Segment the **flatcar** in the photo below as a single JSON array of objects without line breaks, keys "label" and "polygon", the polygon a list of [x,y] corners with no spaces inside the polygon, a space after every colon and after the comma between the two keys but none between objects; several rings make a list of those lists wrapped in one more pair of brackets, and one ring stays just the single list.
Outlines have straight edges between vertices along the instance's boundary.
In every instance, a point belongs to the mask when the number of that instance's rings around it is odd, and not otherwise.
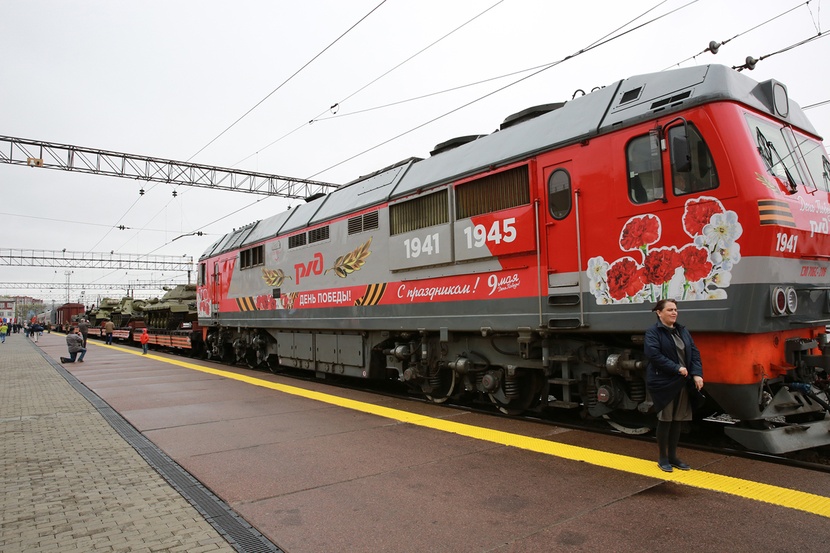
[{"label": "flatcar", "polygon": [[119,300],[104,297],[98,309],[88,312],[87,316],[93,325],[89,329],[89,337],[102,338],[104,334],[103,327],[107,319],[112,320],[115,327],[112,338],[116,341],[139,347],[140,335],[145,327],[150,335],[150,347],[176,351],[191,356],[199,356],[203,354],[202,334],[197,320],[196,307],[196,286],[192,284],[184,284],[171,287],[164,287],[165,293],[162,297],[142,300],[127,296]]},{"label": "flatcar", "polygon": [[702,353],[707,393],[728,422],[727,434],[751,450],[783,452],[830,444],[828,397],[830,291],[830,163],[816,131],[781,81],[759,82],[724,66],[708,65],[631,77],[565,102],[529,109],[507,118],[496,132],[453,139],[437,146],[426,159],[412,158],[378,171],[295,208],[230,232],[206,250],[199,260],[198,312],[208,356],[276,369],[286,365],[326,375],[403,380],[432,400],[490,401],[507,414],[561,407],[620,424],[654,421],[645,381],[644,330],[656,320],[651,308],[660,298],[674,298]]}]

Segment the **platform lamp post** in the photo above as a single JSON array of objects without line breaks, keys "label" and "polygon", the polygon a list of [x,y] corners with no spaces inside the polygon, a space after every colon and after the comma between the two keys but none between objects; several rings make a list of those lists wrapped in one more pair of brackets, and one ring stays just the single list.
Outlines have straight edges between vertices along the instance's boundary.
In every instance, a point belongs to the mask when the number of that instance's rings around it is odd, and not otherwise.
[{"label": "platform lamp post", "polygon": [[71,274],[75,271],[65,271],[66,283],[66,303],[70,303],[70,286]]}]

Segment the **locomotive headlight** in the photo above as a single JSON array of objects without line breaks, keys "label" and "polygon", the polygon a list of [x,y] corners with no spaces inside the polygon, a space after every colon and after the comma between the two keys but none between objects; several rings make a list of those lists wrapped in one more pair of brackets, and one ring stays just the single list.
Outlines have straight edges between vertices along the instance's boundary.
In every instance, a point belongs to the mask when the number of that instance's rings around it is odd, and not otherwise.
[{"label": "locomotive headlight", "polygon": [[771,296],[772,310],[775,315],[782,315],[786,313],[787,303],[787,297],[786,293],[783,288],[779,287],[775,287],[772,291]]},{"label": "locomotive headlight", "polygon": [[786,309],[788,313],[792,314],[796,312],[798,305],[798,299],[796,291],[793,287],[787,287],[786,292]]}]

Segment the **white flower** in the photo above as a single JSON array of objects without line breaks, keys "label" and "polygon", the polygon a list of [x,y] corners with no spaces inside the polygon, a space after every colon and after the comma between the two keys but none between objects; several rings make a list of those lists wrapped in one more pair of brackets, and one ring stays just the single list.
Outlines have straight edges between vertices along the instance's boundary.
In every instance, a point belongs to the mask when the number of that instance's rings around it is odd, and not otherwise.
[{"label": "white flower", "polygon": [[717,213],[712,216],[710,222],[703,229],[703,233],[707,244],[719,247],[724,247],[730,245],[742,235],[742,227],[738,220],[737,214],[731,210],[724,213]]},{"label": "white flower", "polygon": [[728,265],[729,268],[740,261],[741,257],[740,250],[740,245],[736,242],[732,242],[734,243],[722,245],[722,247],[718,248],[710,254],[710,261],[714,264],[724,264],[724,269]]},{"label": "white flower", "polygon": [[731,272],[727,271],[716,271],[708,280],[720,288],[725,288],[730,286],[731,280]]},{"label": "white flower", "polygon": [[588,262],[588,268],[587,273],[592,282],[596,280],[605,280],[607,275],[609,264],[601,256],[592,258]]},{"label": "white flower", "polygon": [[710,300],[727,299],[727,294],[725,290],[718,288],[710,290],[706,290],[706,299]]}]

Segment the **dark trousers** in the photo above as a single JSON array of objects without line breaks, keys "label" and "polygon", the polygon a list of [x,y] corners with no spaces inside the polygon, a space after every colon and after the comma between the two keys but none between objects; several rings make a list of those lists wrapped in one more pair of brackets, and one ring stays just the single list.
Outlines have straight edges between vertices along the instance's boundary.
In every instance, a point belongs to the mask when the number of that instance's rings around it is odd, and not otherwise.
[{"label": "dark trousers", "polygon": [[[86,348],[82,348],[79,352],[69,352],[70,358],[61,358],[62,362],[67,363],[73,363],[77,361],[75,360],[82,362],[86,352]],[[80,357],[77,356],[80,352]]]}]

